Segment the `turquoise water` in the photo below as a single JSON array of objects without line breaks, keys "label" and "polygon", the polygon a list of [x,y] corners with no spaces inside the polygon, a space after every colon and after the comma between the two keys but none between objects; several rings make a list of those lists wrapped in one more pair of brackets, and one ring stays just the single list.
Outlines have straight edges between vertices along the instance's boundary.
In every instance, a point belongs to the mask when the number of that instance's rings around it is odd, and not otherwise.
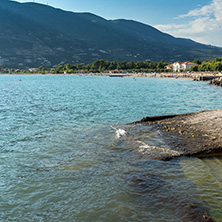
[{"label": "turquoise water", "polygon": [[[149,126],[132,126],[126,124],[150,115],[159,115],[192,112],[203,110],[221,108],[222,88],[208,85],[207,83],[182,80],[139,78],[135,80],[130,78],[88,77],[62,76],[15,76],[1,75],[0,80],[0,121],[1,125],[0,144],[0,221],[7,221],[159,221],[198,221],[193,218],[191,204],[197,206],[198,211],[207,211],[218,221],[222,221],[222,203],[221,199],[222,173],[222,164],[220,158],[202,160],[195,158],[174,160],[169,162],[164,162],[152,159],[155,155],[159,155],[160,150],[171,150],[165,143],[159,131]],[[109,126],[125,130],[126,134],[122,137],[117,137],[115,129]],[[200,182],[199,178],[204,175],[207,179]],[[210,169],[215,169],[215,161],[218,168],[217,173]],[[145,150],[144,146],[151,147]]]}]

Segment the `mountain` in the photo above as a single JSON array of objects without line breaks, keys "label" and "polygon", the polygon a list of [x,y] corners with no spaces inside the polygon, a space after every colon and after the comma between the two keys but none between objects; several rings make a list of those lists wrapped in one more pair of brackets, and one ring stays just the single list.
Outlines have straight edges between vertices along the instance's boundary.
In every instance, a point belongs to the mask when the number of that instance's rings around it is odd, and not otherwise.
[{"label": "mountain", "polygon": [[6,0],[0,0],[0,63],[7,67],[37,67],[41,65],[49,67],[53,66],[59,63],[89,63],[98,59],[125,61],[131,61],[148,60],[159,61],[164,58],[167,61],[200,59],[201,60],[208,60],[217,57],[222,57],[222,48],[215,47],[201,44],[188,39],[177,38],[161,32],[151,26],[134,21],[128,20],[107,20],[91,13],[75,13],[61,10],[45,5],[34,3],[22,3]]}]

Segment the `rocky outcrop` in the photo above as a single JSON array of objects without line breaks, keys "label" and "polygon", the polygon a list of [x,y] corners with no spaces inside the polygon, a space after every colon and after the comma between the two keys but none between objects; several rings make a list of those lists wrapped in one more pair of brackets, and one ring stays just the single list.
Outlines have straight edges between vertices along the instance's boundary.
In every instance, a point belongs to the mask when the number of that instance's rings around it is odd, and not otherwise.
[{"label": "rocky outcrop", "polygon": [[222,86],[222,77],[218,78],[217,78],[210,81],[210,84],[220,86]]},{"label": "rocky outcrop", "polygon": [[[148,117],[144,118],[140,121],[133,123],[136,124],[143,124],[156,125],[163,133],[164,137],[166,137],[166,142],[173,150],[177,151],[181,155],[175,156],[209,156],[222,155],[222,109],[215,110],[203,111],[196,113],[191,113],[178,115],[164,116]],[[168,155],[162,158],[164,160],[169,160],[176,157]]]}]

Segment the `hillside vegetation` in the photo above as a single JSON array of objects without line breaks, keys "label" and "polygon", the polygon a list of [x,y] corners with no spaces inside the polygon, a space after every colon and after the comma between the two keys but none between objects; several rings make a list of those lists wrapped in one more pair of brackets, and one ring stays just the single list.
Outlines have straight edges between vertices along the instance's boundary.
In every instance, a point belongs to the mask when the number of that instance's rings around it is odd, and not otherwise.
[{"label": "hillside vegetation", "polygon": [[0,63],[6,67],[20,68],[31,67],[38,67],[41,65],[45,67],[52,67],[58,64],[63,64],[70,63],[75,64],[79,63],[84,64],[88,64],[101,59],[112,61],[114,60],[119,61],[155,61],[159,62],[163,59],[168,62],[179,60],[183,61],[196,59],[207,60],[222,56],[222,48],[204,45],[187,39],[175,38],[156,29],[148,25],[129,20],[107,20],[91,13],[76,13],[65,11],[41,4],[33,3],[21,3],[5,0],[0,0]]},{"label": "hillside vegetation", "polygon": [[[80,64],[72,64],[68,63],[64,65],[59,64],[54,68],[49,68],[41,66],[37,68],[25,69],[4,68],[1,64],[0,67],[0,73],[8,73],[12,74],[17,73],[25,73],[29,74],[40,73],[46,74],[47,73],[58,74],[67,73],[65,74],[80,73],[84,74],[89,73],[106,73],[113,72],[120,73],[118,72],[127,73],[150,73],[173,72],[165,67],[170,64],[162,60],[160,62],[146,61],[145,62],[141,61],[136,62],[132,61],[128,62],[106,61],[102,59],[101,60],[97,60],[92,63],[86,65]],[[214,60],[202,62],[197,59],[191,62],[199,64],[186,71],[201,72],[205,71],[214,73],[222,71],[222,58],[215,58]]]}]

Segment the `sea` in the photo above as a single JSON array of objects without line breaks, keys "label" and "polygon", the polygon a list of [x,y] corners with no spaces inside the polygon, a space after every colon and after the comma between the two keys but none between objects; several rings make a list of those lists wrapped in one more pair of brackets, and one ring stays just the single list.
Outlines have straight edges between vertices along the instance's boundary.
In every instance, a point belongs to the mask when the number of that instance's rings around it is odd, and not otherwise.
[{"label": "sea", "polygon": [[175,152],[167,144],[160,131],[153,126],[129,124],[148,116],[188,113],[196,111],[222,108],[222,88],[210,85],[206,82],[198,82],[182,79],[138,78],[117,78],[85,76],[27,75],[0,75],[0,221],[33,222],[49,221],[86,222],[116,222],[120,221],[153,222],[183,222],[198,221],[202,218],[213,217],[215,221],[222,221],[222,157],[205,158],[183,157],[168,161],[160,161],[157,157],[166,153]]}]

